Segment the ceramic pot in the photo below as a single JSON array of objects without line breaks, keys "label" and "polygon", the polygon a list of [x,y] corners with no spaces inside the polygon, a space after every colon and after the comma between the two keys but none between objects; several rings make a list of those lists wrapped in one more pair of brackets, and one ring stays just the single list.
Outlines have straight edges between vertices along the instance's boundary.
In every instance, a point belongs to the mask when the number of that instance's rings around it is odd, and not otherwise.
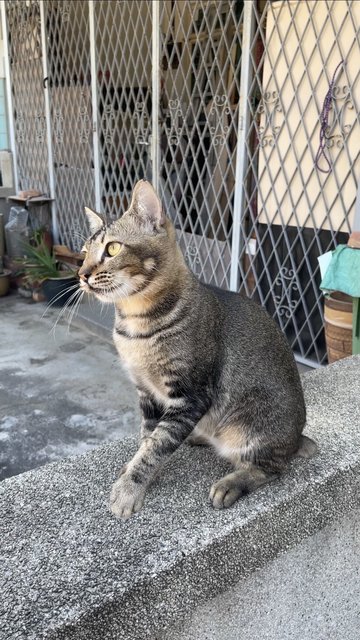
[{"label": "ceramic pot", "polygon": [[6,269],[1,273],[0,274],[0,296],[4,296],[8,293],[10,286],[10,277],[11,271]]}]

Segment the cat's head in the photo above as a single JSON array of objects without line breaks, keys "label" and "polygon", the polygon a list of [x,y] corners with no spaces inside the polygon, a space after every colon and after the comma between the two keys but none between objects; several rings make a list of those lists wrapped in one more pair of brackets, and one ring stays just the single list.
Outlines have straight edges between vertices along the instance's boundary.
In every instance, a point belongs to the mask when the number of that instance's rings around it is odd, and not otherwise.
[{"label": "cat's head", "polygon": [[100,216],[89,208],[85,209],[92,235],[84,244],[85,258],[79,271],[80,287],[84,290],[92,293],[101,300],[107,302],[115,302],[144,290],[157,278],[159,273],[164,273],[175,248],[175,240],[173,226],[164,216],[160,200],[149,182],[141,180],[135,186],[129,208],[122,217],[107,225]]}]

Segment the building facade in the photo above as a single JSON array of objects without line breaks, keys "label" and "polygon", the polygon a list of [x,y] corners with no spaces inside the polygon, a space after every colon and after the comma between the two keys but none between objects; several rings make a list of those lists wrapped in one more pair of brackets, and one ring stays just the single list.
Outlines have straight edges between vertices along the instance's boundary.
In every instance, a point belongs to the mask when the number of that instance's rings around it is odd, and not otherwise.
[{"label": "building facade", "polygon": [[[346,240],[351,227],[360,172],[360,64],[360,3],[349,0],[258,0],[1,0],[5,66],[9,89],[7,99],[10,143],[14,154],[16,189],[36,189],[54,198],[53,221],[55,239],[78,251],[87,232],[83,208],[90,205],[111,221],[126,211],[134,182],[144,177],[153,181],[177,230],[179,242],[190,267],[203,281],[252,296],[267,308],[283,329],[299,361],[316,366],[326,362],[318,256]],[[323,150],[318,155],[322,107],[328,94],[328,107],[323,114]]]}]

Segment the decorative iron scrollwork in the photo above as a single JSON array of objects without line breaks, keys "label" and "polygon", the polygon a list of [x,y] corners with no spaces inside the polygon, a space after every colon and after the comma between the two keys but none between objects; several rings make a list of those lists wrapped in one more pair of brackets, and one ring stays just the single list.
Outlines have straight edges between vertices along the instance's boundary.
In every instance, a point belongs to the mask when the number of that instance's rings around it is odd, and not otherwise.
[{"label": "decorative iron scrollwork", "polygon": [[28,61],[31,60],[40,59],[42,54],[41,43],[41,37],[40,14],[38,7],[34,6],[28,8],[20,14],[16,14],[19,20],[16,25],[17,36],[12,44],[14,57],[17,61],[24,60]]},{"label": "decorative iron scrollwork", "polygon": [[149,145],[148,134],[148,117],[147,112],[145,106],[145,102],[140,101],[135,103],[135,107],[134,120],[135,121],[134,126],[135,142],[140,145]]},{"label": "decorative iron scrollwork", "polygon": [[201,260],[200,255],[198,248],[194,243],[190,242],[187,246],[184,256],[187,263],[189,267],[193,273],[198,274],[199,272],[199,268],[201,264]]},{"label": "decorative iron scrollwork", "polygon": [[114,109],[111,104],[107,104],[104,108],[104,113],[102,119],[103,126],[102,126],[104,133],[104,138],[105,142],[111,144],[113,140],[115,131],[115,120],[116,118]]},{"label": "decorative iron scrollwork", "polygon": [[81,92],[81,96],[80,100],[78,121],[79,123],[79,141],[83,144],[88,142],[91,130],[91,125],[90,118],[88,112],[88,107],[87,100],[85,97],[84,92]]},{"label": "decorative iron scrollwork", "polygon": [[214,146],[224,145],[230,129],[228,122],[229,117],[231,114],[231,109],[229,104],[228,97],[225,95],[215,95],[212,104],[209,114],[210,125],[209,129],[212,136]]},{"label": "decorative iron scrollwork", "polygon": [[285,267],[282,267],[275,281],[275,286],[281,287],[281,294],[274,296],[274,301],[276,305],[279,316],[289,319],[290,318],[299,301],[293,298],[294,292],[298,292],[299,288],[297,283],[296,274],[293,269],[289,269]]},{"label": "decorative iron scrollwork", "polygon": [[42,143],[45,141],[46,137],[46,119],[44,114],[40,113],[36,113],[35,118],[35,138],[36,142]]},{"label": "decorative iron scrollwork", "polygon": [[24,143],[25,141],[26,134],[25,127],[25,119],[23,111],[19,111],[16,116],[16,121],[17,137],[18,143]]},{"label": "decorative iron scrollwork", "polygon": [[264,114],[262,119],[263,123],[258,129],[259,142],[261,147],[269,146],[273,147],[279,134],[281,127],[278,123],[278,114],[282,113],[282,108],[280,104],[280,99],[277,91],[269,91],[264,93],[258,107],[258,114]]},{"label": "decorative iron scrollwork", "polygon": [[332,93],[332,101],[329,112],[329,117],[331,121],[325,132],[325,143],[328,148],[335,147],[335,146],[340,149],[344,146],[345,141],[349,134],[353,125],[353,122],[348,122],[349,111],[355,113],[350,87],[346,84],[341,86],[334,86]]},{"label": "decorative iron scrollwork", "polygon": [[183,114],[182,107],[181,103],[179,99],[169,100],[170,127],[168,131],[168,136],[169,144],[178,145],[180,141],[181,133],[182,135],[183,118]]},{"label": "decorative iron scrollwork", "polygon": [[54,112],[53,122],[53,126],[55,141],[60,144],[63,140],[64,130],[64,118],[62,114],[60,109],[56,109]]},{"label": "decorative iron scrollwork", "polygon": [[62,0],[62,2],[58,4],[58,9],[63,23],[65,23],[69,22],[70,16],[70,4],[71,4],[69,0]]}]

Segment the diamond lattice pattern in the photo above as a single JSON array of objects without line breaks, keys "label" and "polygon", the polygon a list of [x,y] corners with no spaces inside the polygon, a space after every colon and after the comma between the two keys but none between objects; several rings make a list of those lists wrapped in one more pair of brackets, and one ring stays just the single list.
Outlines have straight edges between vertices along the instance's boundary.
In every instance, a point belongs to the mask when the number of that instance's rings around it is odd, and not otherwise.
[{"label": "diamond lattice pattern", "polygon": [[229,287],[234,187],[241,56],[242,18],[243,3],[239,1],[215,1],[163,2],[161,14],[161,93],[160,97],[161,119],[160,125],[161,139],[160,191],[168,212],[177,226],[180,243],[190,267],[203,281],[224,287]]},{"label": "diamond lattice pattern", "polygon": [[46,0],[45,5],[45,12],[49,82],[52,144],[53,152],[56,208],[61,242],[74,249],[80,249],[87,234],[84,205],[94,206],[94,181],[92,127],[89,20],[89,6],[86,0],[69,1],[59,0]]},{"label": "diamond lattice pattern", "polygon": [[[191,268],[203,280],[226,288],[230,286],[230,262],[238,257],[239,290],[257,299],[275,317],[298,355],[317,364],[326,361],[323,325],[323,303],[319,288],[320,278],[317,257],[346,239],[353,220],[357,186],[360,175],[359,119],[360,107],[360,72],[359,59],[360,3],[344,0],[251,3],[254,27],[250,46],[250,89],[247,96],[240,96],[243,0],[165,0],[160,3],[160,59],[152,61],[152,3],[148,0],[120,1],[94,0],[96,77],[101,209],[110,221],[126,210],[134,183],[141,177],[152,178],[150,154],[152,103],[159,98],[160,194],[177,229],[181,247]],[[86,229],[82,205],[94,203],[89,21],[89,4],[85,1],[45,0],[45,10],[56,199],[61,240],[78,249]],[[6,2],[20,187],[48,190],[46,133],[42,69],[39,2]],[[251,120],[245,141],[244,209],[240,212],[241,246],[234,247],[232,236],[236,164],[239,102],[245,99]],[[333,91],[325,149],[332,171],[326,174],[314,166],[319,140],[319,114],[334,71],[341,60]],[[160,96],[152,96],[152,64],[160,66]],[[326,159],[320,158],[320,168],[326,169]]]},{"label": "diamond lattice pattern", "polygon": [[39,2],[33,0],[26,2],[18,0],[6,3],[6,9],[9,39],[9,52],[14,118],[17,164],[19,184],[20,190],[35,189],[43,193],[49,193],[47,139],[43,77],[40,16]]},{"label": "diamond lattice pattern", "polygon": [[[359,61],[360,3],[340,0],[319,2],[267,2],[262,14],[258,14],[254,5],[255,28],[251,51],[252,83],[247,99],[252,121],[246,138],[247,170],[244,181],[245,205],[242,218],[242,243],[239,262],[240,288],[260,300],[275,317],[286,334],[294,350],[304,358],[320,363],[326,359],[323,326],[323,303],[319,288],[320,276],[317,257],[341,242],[346,242],[353,218],[357,186],[360,176],[359,118],[360,108],[360,70]],[[341,60],[345,61],[335,79],[325,149],[333,171],[328,174],[319,171],[314,164],[319,142],[319,115],[335,69]],[[326,163],[322,157],[319,168],[326,169]]]},{"label": "diamond lattice pattern", "polygon": [[150,142],[152,98],[151,88],[152,84],[152,9],[150,0],[116,1],[95,1],[95,31],[97,66],[97,84],[98,106],[101,205],[102,211],[109,220],[119,217],[128,207],[133,186],[137,180],[146,177],[151,180]]}]

